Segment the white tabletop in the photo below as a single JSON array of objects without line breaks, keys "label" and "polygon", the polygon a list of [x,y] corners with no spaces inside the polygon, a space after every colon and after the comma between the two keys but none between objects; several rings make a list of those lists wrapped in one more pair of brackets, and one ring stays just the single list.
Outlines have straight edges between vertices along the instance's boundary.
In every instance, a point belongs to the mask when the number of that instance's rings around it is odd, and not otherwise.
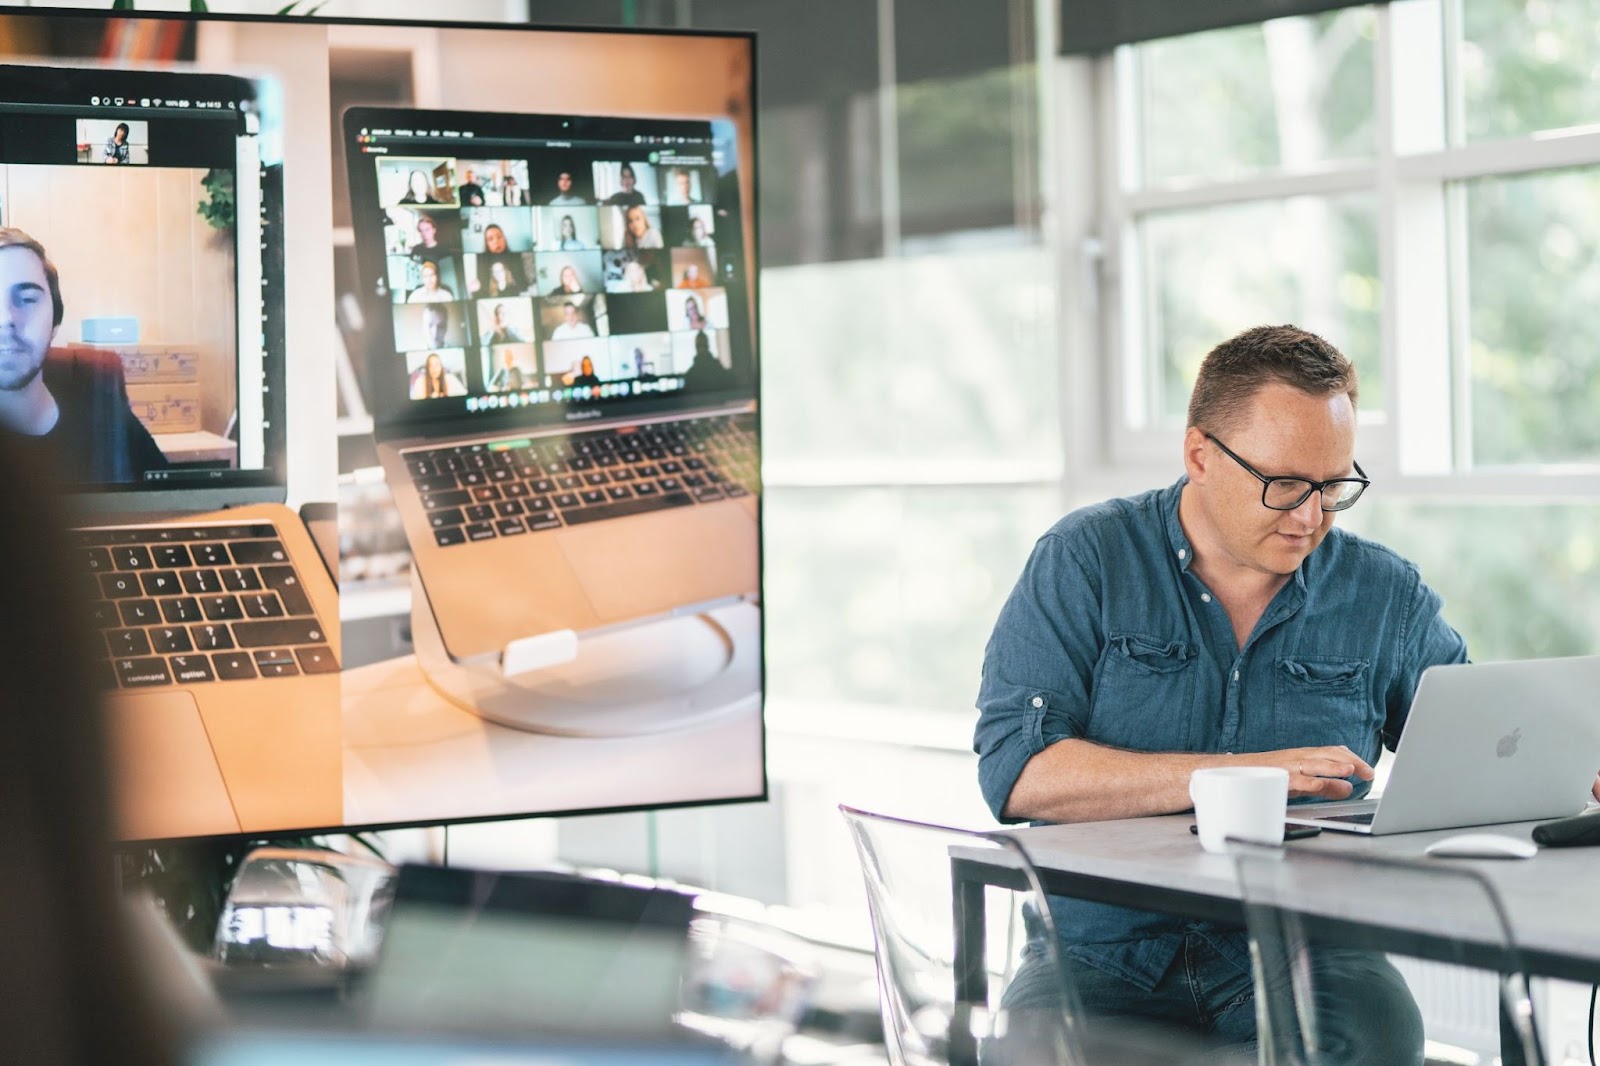
[{"label": "white tabletop", "polygon": [[[1205,852],[1188,829],[1194,816],[1184,815],[1024,828],[1012,831],[1056,892],[1207,917],[1233,913],[1241,897],[1233,859]],[[1468,830],[1450,830],[1374,837],[1331,832],[1285,845],[1293,849],[1466,867],[1482,874],[1504,899],[1516,940],[1538,971],[1575,976],[1579,970],[1600,978],[1600,847],[1543,849],[1532,860],[1434,859],[1423,855],[1427,843]],[[1362,885],[1337,885],[1307,901],[1307,911],[1352,922],[1404,929],[1426,935],[1451,936],[1460,919],[1426,900],[1386,898]],[[1533,822],[1472,829],[1528,839]],[[1004,860],[1004,852],[958,849],[957,856],[990,863]]]},{"label": "white tabletop", "polygon": [[499,726],[460,708],[438,695],[425,679],[413,656],[406,656],[342,673],[345,819],[348,824],[385,824],[758,797],[763,789],[763,734],[759,693],[739,701],[717,717],[692,728],[638,736],[593,738],[554,736]]}]

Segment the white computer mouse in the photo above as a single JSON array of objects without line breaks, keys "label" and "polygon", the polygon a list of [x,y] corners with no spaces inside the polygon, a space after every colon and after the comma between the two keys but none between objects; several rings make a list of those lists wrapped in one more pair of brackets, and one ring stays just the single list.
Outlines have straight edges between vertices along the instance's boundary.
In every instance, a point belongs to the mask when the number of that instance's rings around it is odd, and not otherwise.
[{"label": "white computer mouse", "polygon": [[1529,840],[1491,833],[1467,833],[1444,838],[1425,847],[1425,854],[1439,857],[1502,858],[1526,859],[1535,856],[1539,850],[1538,846]]}]

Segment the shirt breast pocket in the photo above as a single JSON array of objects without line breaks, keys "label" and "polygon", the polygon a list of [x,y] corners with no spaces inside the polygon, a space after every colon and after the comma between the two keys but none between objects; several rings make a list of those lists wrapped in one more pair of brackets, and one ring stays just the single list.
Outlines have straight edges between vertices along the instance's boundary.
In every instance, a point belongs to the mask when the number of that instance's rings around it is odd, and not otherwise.
[{"label": "shirt breast pocket", "polygon": [[1271,749],[1343,744],[1364,758],[1374,755],[1373,742],[1378,726],[1378,710],[1368,685],[1369,661],[1357,658],[1301,656],[1277,659],[1274,698],[1274,736]]},{"label": "shirt breast pocket", "polygon": [[1095,741],[1132,750],[1161,751],[1189,746],[1197,652],[1191,644],[1142,635],[1117,635],[1109,640],[1097,670],[1091,715],[1086,737]]}]

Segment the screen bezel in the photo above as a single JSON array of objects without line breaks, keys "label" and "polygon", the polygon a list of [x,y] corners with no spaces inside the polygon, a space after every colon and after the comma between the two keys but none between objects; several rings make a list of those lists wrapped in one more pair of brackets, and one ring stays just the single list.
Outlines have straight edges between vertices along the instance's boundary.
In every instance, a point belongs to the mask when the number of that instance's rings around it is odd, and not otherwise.
[{"label": "screen bezel", "polygon": [[[759,250],[760,202],[758,178],[759,130],[757,121],[759,73],[754,31],[664,28],[641,29],[560,24],[365,19],[216,13],[115,11],[34,7],[7,12],[7,17],[48,20],[93,20],[128,19],[196,25],[207,22],[283,25],[337,26],[468,30],[504,33],[545,33],[736,39],[748,44],[749,158],[740,158],[740,169],[748,168],[748,198],[742,209],[750,227],[742,237],[745,252]],[[344,823],[255,832],[119,839],[112,846],[118,850],[136,849],[165,842],[194,842],[263,839],[302,834],[372,832],[403,828],[481,824],[537,817],[541,818],[709,807],[765,801],[770,795],[764,710],[768,675],[765,651],[765,624],[763,618],[759,666],[762,747],[759,790],[747,795],[608,806],[594,806],[366,823]],[[181,512],[256,501],[275,502],[285,498],[282,483],[261,489],[106,492],[73,499],[98,513],[121,510]],[[752,328],[754,364],[749,388],[738,391],[740,398],[760,397],[761,366],[759,328]],[[758,267],[746,271],[750,307],[760,306],[760,276]],[[281,287],[277,293],[279,331],[285,320]],[[759,524],[765,511],[764,493],[755,495]],[[275,249],[282,270],[282,239],[268,244]],[[760,440],[761,412],[759,402],[753,415]],[[276,232],[282,230],[282,202],[279,198]],[[283,422],[281,381],[276,419]],[[764,566],[760,571],[762,603],[764,599]],[[475,420],[474,425],[489,426],[492,420]],[[758,562],[765,546],[758,541]],[[281,374],[286,364],[281,358],[277,364]],[[699,394],[708,405],[708,394]]]}]

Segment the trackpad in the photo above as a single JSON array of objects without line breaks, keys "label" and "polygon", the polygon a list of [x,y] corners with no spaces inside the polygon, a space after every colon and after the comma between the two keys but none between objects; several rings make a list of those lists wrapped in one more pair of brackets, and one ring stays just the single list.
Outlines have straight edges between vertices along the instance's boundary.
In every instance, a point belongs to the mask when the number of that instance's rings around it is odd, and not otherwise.
[{"label": "trackpad", "polygon": [[759,590],[758,529],[752,518],[735,504],[716,503],[597,523],[561,534],[561,546],[597,614],[607,623],[653,614],[723,598],[754,594]]},{"label": "trackpad", "polygon": [[231,833],[241,831],[194,697],[184,690],[144,693],[119,693],[110,698],[108,712],[111,728],[113,766],[119,835],[126,839]]}]

